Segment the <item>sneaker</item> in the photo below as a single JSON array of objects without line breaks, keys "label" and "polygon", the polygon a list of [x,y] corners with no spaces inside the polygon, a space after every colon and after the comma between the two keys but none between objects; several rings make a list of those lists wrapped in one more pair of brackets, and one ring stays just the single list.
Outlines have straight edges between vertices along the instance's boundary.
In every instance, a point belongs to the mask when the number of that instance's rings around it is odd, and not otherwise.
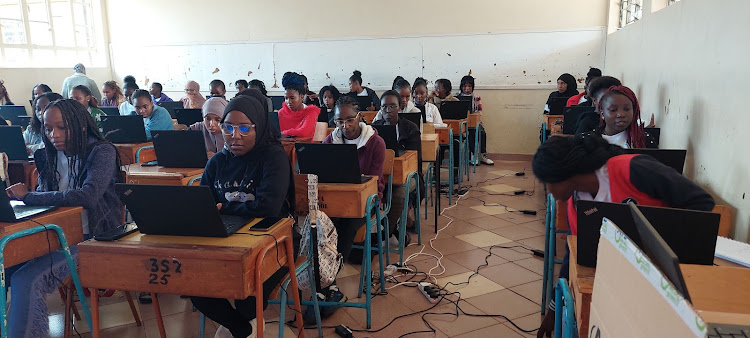
[{"label": "sneaker", "polygon": [[[322,291],[326,294],[317,293],[318,301],[332,302],[341,303],[346,301],[346,298],[336,285],[334,284]],[[311,325],[316,324],[315,314],[313,306],[308,306],[303,314],[303,321],[305,325]],[[320,312],[321,320],[329,317],[339,309],[339,306],[320,306]]]},{"label": "sneaker", "polygon": [[470,160],[470,165],[478,165],[479,163],[478,164],[476,156],[472,154]]},{"label": "sneaker", "polygon": [[[316,320],[315,316],[314,307],[310,304],[305,310],[303,314],[303,323],[306,325],[311,325],[316,324]],[[318,292],[317,295],[319,303],[320,302],[325,301],[325,297],[322,293]],[[321,320],[322,318],[323,307],[320,307],[321,315]]]},{"label": "sneaker", "polygon": [[489,165],[494,165],[494,161],[488,158],[486,154],[482,154],[481,157],[480,161],[484,164]]}]

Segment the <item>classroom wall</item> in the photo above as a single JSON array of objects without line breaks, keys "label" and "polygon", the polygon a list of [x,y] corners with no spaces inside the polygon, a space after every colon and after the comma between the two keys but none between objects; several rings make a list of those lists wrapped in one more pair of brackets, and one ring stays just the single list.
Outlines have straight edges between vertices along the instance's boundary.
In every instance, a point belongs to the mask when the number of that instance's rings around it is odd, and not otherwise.
[{"label": "classroom wall", "polygon": [[748,80],[750,72],[748,35],[750,24],[746,17],[750,10],[750,2],[743,0],[684,0],[652,13],[644,13],[643,20],[627,26],[608,36],[606,44],[605,73],[619,78],[636,92],[640,101],[643,117],[647,120],[653,112],[657,126],[661,128],[661,148],[688,149],[685,175],[704,187],[715,196],[717,203],[729,205],[736,209],[734,226],[732,230],[735,239],[748,241],[750,224],[750,151],[746,129],[750,122],[750,115],[747,111]]},{"label": "classroom wall", "polygon": [[[211,9],[201,0],[172,1],[107,1],[113,72],[117,78],[133,73],[142,85],[149,81],[161,81],[170,97],[179,98],[185,78],[200,80],[205,95],[209,78],[220,78],[228,84],[238,78],[261,78],[270,88],[286,70],[303,71],[310,79],[311,89],[316,90],[328,82],[345,84],[352,68],[349,64],[330,70],[323,64],[344,51],[353,55],[349,60],[362,61],[357,68],[363,71],[365,82],[379,92],[389,87],[392,78],[401,73],[410,80],[416,75],[426,76],[431,82],[440,74],[452,80],[456,89],[460,78],[471,70],[477,81],[478,94],[483,97],[485,127],[491,131],[487,146],[490,152],[532,154],[538,145],[538,130],[544,103],[559,73],[568,72],[582,79],[590,66],[601,67],[604,59],[604,43],[609,3],[598,0],[574,0],[562,3],[543,0],[525,1],[495,1],[471,0],[458,3],[446,0],[380,1],[365,5],[360,2],[333,0],[318,2],[224,1]],[[156,69],[144,70],[143,61],[132,62],[135,53],[169,61]],[[390,70],[384,68],[383,50],[407,56]],[[440,41],[467,45],[454,51],[441,52]],[[294,45],[311,46],[298,54],[284,52]],[[134,36],[133,17],[143,24],[143,28]],[[440,61],[451,58],[458,60],[442,69]],[[239,62],[248,62],[248,67],[232,69]],[[296,57],[302,69],[292,69]],[[554,49],[547,45],[558,36]],[[316,57],[314,61],[304,59],[304,55]],[[281,91],[269,89],[273,95]]]}]

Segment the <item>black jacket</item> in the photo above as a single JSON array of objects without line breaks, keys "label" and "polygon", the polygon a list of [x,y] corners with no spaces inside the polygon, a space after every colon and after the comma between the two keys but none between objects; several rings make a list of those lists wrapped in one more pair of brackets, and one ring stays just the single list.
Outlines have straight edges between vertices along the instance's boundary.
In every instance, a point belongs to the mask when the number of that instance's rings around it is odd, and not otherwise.
[{"label": "black jacket", "polygon": [[[405,150],[413,150],[418,152],[418,171],[420,182],[420,194],[421,198],[425,198],[425,186],[422,173],[422,159],[421,138],[421,134],[417,125],[406,119],[399,119],[397,124],[399,145]],[[379,120],[373,121],[372,125],[385,125],[385,119],[381,119]]]},{"label": "black jacket", "polygon": [[[376,110],[379,110],[381,106],[379,97],[378,96],[375,92],[375,91],[367,87],[363,87],[363,89],[367,92],[368,96],[371,100]],[[350,92],[346,95],[353,97],[359,96],[354,92]],[[360,110],[365,111],[369,107],[360,107]]]}]

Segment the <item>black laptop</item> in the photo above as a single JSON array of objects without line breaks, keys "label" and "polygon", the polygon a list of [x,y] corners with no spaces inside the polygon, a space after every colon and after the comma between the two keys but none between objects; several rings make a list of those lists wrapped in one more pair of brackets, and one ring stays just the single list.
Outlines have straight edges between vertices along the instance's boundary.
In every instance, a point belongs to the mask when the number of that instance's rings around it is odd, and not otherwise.
[{"label": "black laptop", "polygon": [[369,107],[374,106],[372,99],[368,96],[352,96],[357,102],[358,103],[358,107],[360,111],[367,111]]},{"label": "black laptop", "polygon": [[184,108],[184,105],[182,101],[171,101],[167,102],[159,102],[156,104],[166,109],[170,114],[170,115],[173,119],[176,118],[175,109],[180,109]]},{"label": "black laptop", "polygon": [[567,99],[568,101],[569,97],[558,97],[556,98],[551,98],[548,105],[549,110],[548,114],[551,115],[562,115],[564,114],[564,110],[567,104]]},{"label": "black laptop", "polygon": [[117,115],[120,115],[119,110],[117,107],[98,107],[107,115],[113,116]]},{"label": "black laptop", "polygon": [[203,120],[202,109],[193,109],[177,108],[174,109],[176,118],[178,124],[182,124],[188,126],[189,126],[197,122],[202,122]]},{"label": "black laptop", "polygon": [[658,149],[640,148],[638,149],[624,149],[624,152],[630,154],[643,154],[651,156],[661,163],[674,169],[682,175],[683,171],[687,150],[681,149]]},{"label": "black laptop", "polygon": [[564,115],[563,124],[563,129],[562,127],[563,134],[571,135],[575,134],[576,128],[577,130],[579,120],[582,115],[589,113],[594,112],[594,107],[578,106],[572,106],[564,108],[563,117]]},{"label": "black laptop", "polygon": [[253,218],[230,215],[220,215],[209,186],[145,185],[122,184],[118,182],[116,189],[118,194],[132,216],[140,232],[144,234],[157,235],[217,237],[226,237],[234,233],[253,220]]},{"label": "black laptop", "polygon": [[277,111],[281,109],[284,101],[285,101],[285,97],[283,96],[270,96],[269,98],[271,99],[274,111]]},{"label": "black laptop", "polygon": [[648,128],[644,128],[644,133],[645,131],[647,141],[646,148],[658,149],[659,148],[660,136],[660,128],[652,127],[646,127]]},{"label": "black laptop", "polygon": [[[713,264],[716,241],[719,226],[720,214],[709,212],[670,208],[639,206],[640,210],[679,257],[681,263],[709,265]],[[578,264],[595,268],[602,218],[606,217],[619,227],[636,245],[641,246],[641,239],[635,227],[632,215],[627,204],[610,203],[579,200],[577,204],[578,242]]]},{"label": "black laptop", "polygon": [[422,119],[422,123],[427,122],[426,119],[426,109],[425,105],[415,105],[420,111]]},{"label": "black laptop", "polygon": [[158,165],[169,168],[205,168],[207,161],[207,155],[203,133],[200,131],[188,131],[160,130],[152,132],[152,140],[158,164]]},{"label": "black laptop", "polygon": [[28,115],[24,106],[14,105],[0,105],[0,118],[10,121],[11,125],[23,126],[28,125],[28,121],[24,124],[22,120],[18,117],[27,116]]},{"label": "black laptop", "polygon": [[422,125],[423,121],[423,117],[421,113],[399,113],[399,118],[403,118],[412,122],[419,127],[420,126]]},{"label": "black laptop", "polygon": [[22,201],[11,201],[5,191],[7,187],[4,181],[0,180],[0,222],[18,222],[51,210],[57,209],[59,207],[47,206],[26,206]]},{"label": "black laptop", "polygon": [[275,112],[269,112],[268,115],[268,122],[270,126],[271,130],[273,134],[276,138],[280,138],[281,137],[281,133],[279,121],[279,116],[277,111],[273,111]]},{"label": "black laptop", "polygon": [[300,174],[317,174],[320,183],[337,183],[360,184],[368,181],[372,177],[361,175],[358,158],[358,153],[356,145],[352,144],[333,144],[311,143],[295,143]]},{"label": "black laptop", "polygon": [[678,292],[687,300],[691,302],[687,287],[682,274],[678,257],[654,227],[634,203],[630,202],[628,204],[637,231],[641,240],[640,249],[647,255],[651,261],[670,281]]},{"label": "black laptop", "polygon": [[[399,144],[397,137],[396,128],[398,127],[391,125],[372,125],[373,128],[377,130],[378,134],[384,141],[387,149],[392,149],[397,157],[401,156],[406,150]],[[399,114],[400,119],[404,114]]]},{"label": "black laptop", "polygon": [[27,151],[23,137],[22,128],[19,126],[0,126],[0,153],[6,153],[9,160],[29,160],[29,155]]},{"label": "black laptop", "polygon": [[104,138],[113,143],[138,143],[147,141],[146,134],[146,128],[143,124],[143,118],[139,115],[128,115],[124,116],[116,115],[107,115],[102,117],[102,128],[104,131]]},{"label": "black laptop", "polygon": [[457,120],[466,119],[472,107],[471,101],[442,101],[442,102],[439,108],[439,111],[443,120]]}]

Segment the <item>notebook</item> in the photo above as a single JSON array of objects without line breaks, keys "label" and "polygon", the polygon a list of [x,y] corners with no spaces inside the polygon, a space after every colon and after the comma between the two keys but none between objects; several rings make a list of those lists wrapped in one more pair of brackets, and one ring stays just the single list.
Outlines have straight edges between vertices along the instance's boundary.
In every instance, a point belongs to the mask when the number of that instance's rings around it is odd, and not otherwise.
[{"label": "notebook", "polygon": [[719,236],[717,239],[715,254],[716,257],[738,264],[742,265],[746,267],[750,267],[750,244]]}]

